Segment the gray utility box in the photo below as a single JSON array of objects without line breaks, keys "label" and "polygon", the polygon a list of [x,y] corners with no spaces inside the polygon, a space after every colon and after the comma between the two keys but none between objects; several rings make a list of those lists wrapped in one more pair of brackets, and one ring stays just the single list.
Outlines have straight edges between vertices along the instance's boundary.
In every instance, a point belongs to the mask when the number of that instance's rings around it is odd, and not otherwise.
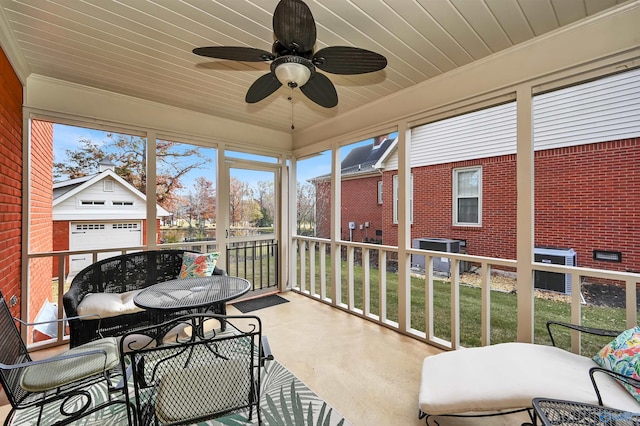
[{"label": "gray utility box", "polygon": [[[577,266],[577,254],[573,248],[568,249],[551,247],[534,247],[534,261],[541,263],[554,264],[570,266]],[[567,274],[543,271],[534,271],[534,288],[549,290],[567,294],[571,294],[572,287],[571,282],[571,274]]]},{"label": "gray utility box", "polygon": [[[460,241],[458,240],[443,238],[417,238],[412,240],[412,248],[453,253],[460,253]],[[433,270],[439,272],[450,273],[450,259],[443,257],[433,257]],[[425,271],[426,256],[421,255],[412,255],[412,267],[418,268]]]}]

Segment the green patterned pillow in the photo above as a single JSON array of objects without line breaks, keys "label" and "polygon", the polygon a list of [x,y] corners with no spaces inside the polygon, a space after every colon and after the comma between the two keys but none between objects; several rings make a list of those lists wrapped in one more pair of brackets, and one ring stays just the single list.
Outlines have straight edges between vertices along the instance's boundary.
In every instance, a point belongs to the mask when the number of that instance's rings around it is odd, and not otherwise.
[{"label": "green patterned pillow", "polygon": [[193,253],[185,252],[183,256],[181,268],[178,279],[179,278],[202,277],[211,276],[214,270],[220,254],[217,252],[203,254],[201,253]]},{"label": "green patterned pillow", "polygon": [[[636,326],[623,332],[619,335],[611,342],[601,349],[592,359],[603,368],[607,369],[620,374],[640,380],[640,327]],[[640,390],[628,384],[622,382],[626,389],[640,402]]]}]

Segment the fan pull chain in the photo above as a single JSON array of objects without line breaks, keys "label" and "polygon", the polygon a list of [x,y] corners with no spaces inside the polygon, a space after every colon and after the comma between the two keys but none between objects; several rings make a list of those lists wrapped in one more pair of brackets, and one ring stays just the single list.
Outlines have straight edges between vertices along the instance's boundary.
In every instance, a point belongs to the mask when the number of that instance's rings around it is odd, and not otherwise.
[{"label": "fan pull chain", "polygon": [[[295,129],[294,122],[294,110],[293,97],[292,95],[288,97],[288,99],[291,103],[291,130],[293,130]],[[293,88],[292,91],[293,93]]]}]

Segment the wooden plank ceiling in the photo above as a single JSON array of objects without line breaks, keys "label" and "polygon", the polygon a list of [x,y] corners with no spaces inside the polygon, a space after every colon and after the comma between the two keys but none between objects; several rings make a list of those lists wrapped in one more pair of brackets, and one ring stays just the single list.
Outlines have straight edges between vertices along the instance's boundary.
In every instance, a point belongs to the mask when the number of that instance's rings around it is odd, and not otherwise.
[{"label": "wooden plank ceiling", "polygon": [[346,76],[327,74],[336,87],[339,99],[338,107],[326,109],[313,104],[297,89],[280,88],[276,93],[256,104],[244,103],[245,92],[256,79],[269,71],[269,63],[241,62],[207,59],[190,53],[194,47],[224,45],[253,47],[270,51],[273,41],[272,16],[278,0],[0,0],[0,26],[4,25],[30,72],[282,131],[290,131],[292,106],[287,96],[293,95],[296,130],[344,113],[395,92],[463,66],[622,3],[618,0],[307,0],[317,25],[316,50],[329,46],[356,46],[380,53],[388,59],[387,69],[375,73]]}]

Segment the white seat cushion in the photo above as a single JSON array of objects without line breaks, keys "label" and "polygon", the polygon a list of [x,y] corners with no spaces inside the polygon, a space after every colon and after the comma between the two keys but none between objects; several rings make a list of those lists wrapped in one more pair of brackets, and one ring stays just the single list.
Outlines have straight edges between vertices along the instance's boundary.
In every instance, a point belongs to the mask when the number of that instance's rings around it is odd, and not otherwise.
[{"label": "white seat cushion", "polygon": [[[98,314],[101,318],[106,318],[143,311],[143,309],[136,306],[133,302],[134,296],[141,291],[139,290],[122,293],[91,293],[86,295],[82,300],[78,306],[78,315],[82,316]],[[96,318],[85,318],[89,320]]]},{"label": "white seat cushion", "polygon": [[[597,366],[592,359],[551,346],[523,343],[505,343],[485,347],[460,349],[427,357],[423,362],[419,400],[419,408],[425,413],[433,415],[490,412],[531,407],[534,396],[598,404],[597,398],[588,373],[589,369]],[[600,374],[595,376],[606,406],[634,412],[640,411],[640,405],[619,383],[607,376]]]},{"label": "white seat cushion", "polygon": [[26,368],[21,377],[21,387],[30,392],[41,392],[49,390],[84,379],[114,368],[119,365],[120,361],[116,339],[111,337],[96,340],[71,349],[59,355],[61,356],[76,355],[96,350],[103,351],[99,353],[57,360],[45,363],[32,365]]}]

